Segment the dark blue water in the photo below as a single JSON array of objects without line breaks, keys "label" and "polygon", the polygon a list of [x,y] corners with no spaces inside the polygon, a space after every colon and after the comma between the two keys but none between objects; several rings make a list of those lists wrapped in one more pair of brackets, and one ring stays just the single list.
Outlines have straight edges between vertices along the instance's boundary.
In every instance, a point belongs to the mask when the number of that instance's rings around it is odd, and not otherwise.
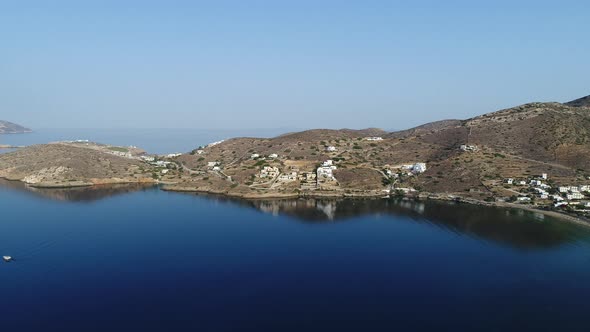
[{"label": "dark blue water", "polygon": [[357,201],[238,201],[213,197],[163,192],[151,187],[106,187],[102,189],[54,190],[32,191],[17,183],[0,183],[0,254],[15,256],[16,262],[0,264],[0,331],[436,331],[587,331],[590,321],[590,234],[589,229],[529,213],[464,205],[385,200]]}]

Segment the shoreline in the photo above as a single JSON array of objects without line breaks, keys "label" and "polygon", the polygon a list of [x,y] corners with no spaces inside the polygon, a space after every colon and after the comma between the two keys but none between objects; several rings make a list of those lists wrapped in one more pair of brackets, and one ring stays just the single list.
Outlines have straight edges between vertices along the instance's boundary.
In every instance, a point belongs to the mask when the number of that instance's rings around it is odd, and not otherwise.
[{"label": "shoreline", "polygon": [[1,145],[0,143],[0,149],[18,149],[23,148],[26,146],[21,146],[5,145]]},{"label": "shoreline", "polygon": [[[0,176],[0,178],[9,181],[20,182],[29,187],[43,189],[72,189],[104,185],[127,184],[150,184],[157,185],[160,190],[169,192],[209,194],[247,200],[272,200],[309,198],[324,199],[368,199],[389,198],[396,197],[380,190],[352,192],[339,191],[311,191],[289,192],[246,193],[228,190],[205,188],[185,187],[177,186],[172,182],[144,180],[138,181],[133,181],[118,179],[92,179],[95,181],[84,182],[84,181],[65,183],[46,183],[30,184],[26,183],[20,179],[12,179]],[[590,228],[590,221],[586,219],[564,213],[558,211],[546,210],[524,205],[505,202],[488,202],[450,194],[440,194],[423,192],[417,195],[400,196],[400,198],[412,199],[422,201],[427,200],[456,202],[460,203],[509,209],[518,209],[541,214],[558,219],[563,220],[585,226]]]},{"label": "shoreline", "polygon": [[[304,192],[286,193],[248,194],[233,192],[226,190],[220,190],[174,187],[168,187],[164,186],[159,189],[165,191],[174,192],[197,193],[217,195],[221,195],[226,197],[250,200],[261,200],[311,198],[353,199],[376,199],[385,197],[389,198],[396,197],[382,192],[366,192],[362,194],[354,193],[342,193],[326,191],[322,192]],[[536,213],[585,226],[590,228],[590,222],[589,220],[557,211],[540,209],[530,206],[505,202],[488,202],[449,194],[445,196],[435,193],[424,193],[414,196],[399,196],[402,198],[421,200],[447,201],[468,204],[501,208],[506,209],[518,209]]]},{"label": "shoreline", "polygon": [[53,182],[49,182],[29,183],[25,182],[21,179],[10,178],[8,177],[0,176],[0,179],[13,182],[17,182],[21,183],[26,186],[33,188],[44,189],[66,189],[70,188],[72,189],[84,187],[89,187],[105,185],[114,185],[119,184],[123,185],[140,184],[152,184],[156,185],[160,183],[153,180],[145,179],[134,181],[127,180],[118,178],[106,179],[91,179],[87,182],[83,181],[74,181],[62,183]]}]

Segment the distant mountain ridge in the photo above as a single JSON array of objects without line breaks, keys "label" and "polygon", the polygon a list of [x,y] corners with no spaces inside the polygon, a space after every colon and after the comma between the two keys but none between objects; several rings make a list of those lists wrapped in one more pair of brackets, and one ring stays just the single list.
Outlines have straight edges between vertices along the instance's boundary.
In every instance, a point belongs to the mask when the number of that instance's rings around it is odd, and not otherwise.
[{"label": "distant mountain ridge", "polygon": [[27,133],[32,132],[32,130],[17,124],[12,123],[7,121],[0,120],[0,134],[10,134]]},{"label": "distant mountain ridge", "polygon": [[571,101],[564,104],[573,107],[590,107],[590,95],[577,99]]}]

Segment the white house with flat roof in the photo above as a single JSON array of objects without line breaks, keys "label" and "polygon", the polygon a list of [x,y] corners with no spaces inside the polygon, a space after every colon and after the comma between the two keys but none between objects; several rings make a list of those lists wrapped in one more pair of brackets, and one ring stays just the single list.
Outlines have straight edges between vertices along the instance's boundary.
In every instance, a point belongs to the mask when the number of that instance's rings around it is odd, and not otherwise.
[{"label": "white house with flat roof", "polygon": [[421,163],[421,162],[413,165],[412,170],[415,173],[422,173],[426,171],[427,167],[426,168],[426,163]]}]

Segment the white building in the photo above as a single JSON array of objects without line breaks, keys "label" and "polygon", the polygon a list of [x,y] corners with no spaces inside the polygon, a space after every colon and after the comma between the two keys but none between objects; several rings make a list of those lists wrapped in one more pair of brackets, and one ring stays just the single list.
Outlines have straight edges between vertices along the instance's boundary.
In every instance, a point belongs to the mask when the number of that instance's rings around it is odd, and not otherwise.
[{"label": "white building", "polygon": [[222,143],[224,142],[224,140],[220,140],[220,141],[213,142],[208,144],[207,147],[211,147]]},{"label": "white building", "polygon": [[274,154],[270,154],[268,157],[271,159],[275,159],[278,158],[278,154],[272,153]]},{"label": "white building", "polygon": [[519,196],[521,197],[517,197],[517,200],[521,202],[528,202],[532,200],[528,197],[524,196]]},{"label": "white building", "polygon": [[170,171],[168,169],[164,169],[160,172],[163,174],[166,174]]},{"label": "white building", "polygon": [[570,192],[574,193],[579,192],[579,188],[576,186],[561,186],[558,188],[559,192],[564,193]]},{"label": "white building", "polygon": [[565,199],[558,195],[552,195],[549,197],[558,202],[564,201],[563,200]]},{"label": "white building", "polygon": [[535,191],[540,194],[547,194],[547,193],[544,189],[540,188],[534,188]]},{"label": "white building", "polygon": [[565,195],[568,200],[576,200],[583,199],[585,196],[582,194],[578,192],[574,192],[570,194]]},{"label": "white building", "polygon": [[321,164],[323,165],[321,166],[326,167],[333,166],[333,160],[327,160]]},{"label": "white building", "polygon": [[507,184],[512,185],[514,183],[514,179],[510,178],[509,178],[505,180]]},{"label": "white building", "polygon": [[415,173],[422,173],[426,171],[427,167],[426,168],[426,163],[417,163],[413,165],[412,170]]},{"label": "white building", "polygon": [[215,161],[211,162],[209,162],[207,163],[207,167],[212,168],[221,164],[219,163],[221,162]]},{"label": "white building", "polygon": [[463,151],[478,151],[478,147],[475,145],[461,145],[460,148]]},{"label": "white building", "polygon": [[166,155],[167,158],[173,158],[183,155],[180,153],[174,153]]},{"label": "white building", "polygon": [[327,146],[326,149],[326,151],[331,152],[336,152],[337,150],[338,149],[334,146]]},{"label": "white building", "polygon": [[367,137],[366,140],[371,141],[381,141],[384,139],[381,137]]},{"label": "white building", "polygon": [[401,187],[399,188],[395,188],[396,191],[400,191],[406,194],[411,192],[415,192],[416,190],[413,188],[409,188]]},{"label": "white building", "polygon": [[283,181],[293,181],[297,180],[297,172],[290,172],[292,173],[281,174],[278,178],[278,180]]},{"label": "white building", "polygon": [[268,178],[266,177],[272,178],[277,177],[279,174],[280,173],[278,168],[276,167],[266,166],[260,171],[260,175],[258,175],[262,178]]},{"label": "white building", "polygon": [[317,170],[317,178],[320,179],[330,180],[334,179],[333,170],[334,169],[330,166],[326,166],[322,167],[319,167]]},{"label": "white building", "polygon": [[306,172],[304,173],[300,173],[298,177],[300,179],[298,180],[307,181],[311,181],[315,180],[317,176],[316,173],[317,172]]},{"label": "white building", "polygon": [[546,173],[542,173],[541,177],[543,180],[547,180],[548,178],[548,174]]},{"label": "white building", "polygon": [[251,155],[251,159],[256,159],[260,157],[260,155],[255,153]]}]

